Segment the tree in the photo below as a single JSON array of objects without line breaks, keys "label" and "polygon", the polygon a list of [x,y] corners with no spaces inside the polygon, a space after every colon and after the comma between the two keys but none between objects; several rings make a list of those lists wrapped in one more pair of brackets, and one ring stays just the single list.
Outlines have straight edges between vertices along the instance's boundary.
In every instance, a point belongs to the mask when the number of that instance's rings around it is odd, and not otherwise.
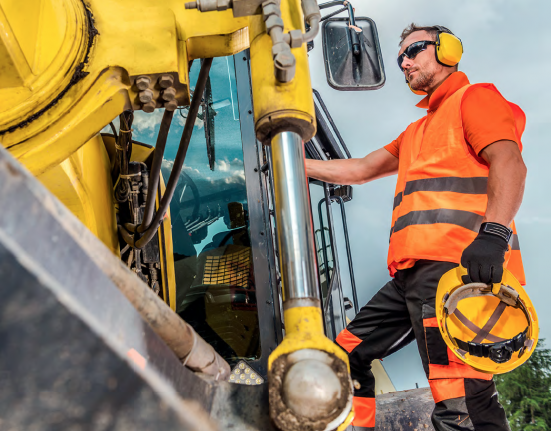
[{"label": "tree", "polygon": [[495,380],[500,400],[506,412],[512,431],[551,431],[551,350],[544,348],[544,340],[541,338],[536,349],[531,356],[523,365],[508,373],[495,376]]}]

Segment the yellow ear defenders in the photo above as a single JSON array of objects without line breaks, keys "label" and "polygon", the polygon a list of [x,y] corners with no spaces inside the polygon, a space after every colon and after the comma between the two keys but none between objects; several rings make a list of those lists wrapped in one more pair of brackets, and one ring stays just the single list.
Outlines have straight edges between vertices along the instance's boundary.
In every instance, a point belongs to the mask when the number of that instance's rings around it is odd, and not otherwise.
[{"label": "yellow ear defenders", "polygon": [[463,48],[461,40],[453,34],[450,30],[445,27],[439,26],[434,26],[438,31],[436,39],[436,48],[435,50],[437,62],[445,66],[452,67],[456,65],[460,62],[463,52]]},{"label": "yellow ear defenders", "polygon": [[409,87],[412,92],[417,95],[427,95],[427,93],[423,91],[418,90],[414,90],[411,86],[409,82],[406,77],[406,80],[405,80]]},{"label": "yellow ear defenders", "polygon": [[[447,67],[452,67],[456,65],[460,62],[463,51],[462,41],[457,37],[448,29],[442,26],[433,26],[438,31],[435,43],[435,53],[437,62]],[[426,95],[427,93],[423,91],[413,90],[406,78],[406,82],[413,93],[417,95]]]}]

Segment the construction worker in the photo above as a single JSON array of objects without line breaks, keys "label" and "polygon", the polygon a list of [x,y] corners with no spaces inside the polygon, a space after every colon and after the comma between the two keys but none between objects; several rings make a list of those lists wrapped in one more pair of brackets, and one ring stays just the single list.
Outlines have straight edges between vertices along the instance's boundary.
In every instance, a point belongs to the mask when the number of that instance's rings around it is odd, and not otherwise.
[{"label": "construction worker", "polygon": [[401,35],[398,63],[412,91],[427,96],[416,106],[427,110],[427,115],[412,124],[394,141],[360,159],[323,161],[306,160],[307,176],[335,184],[361,184],[398,173],[388,259],[388,266],[392,279],[369,301],[335,341],[349,353],[352,378],[359,383],[354,395],[355,430],[373,430],[375,425],[374,381],[370,361],[383,358],[416,340],[435,403],[432,421],[436,430],[510,430],[505,413],[498,400],[492,375],[480,372],[465,364],[448,349],[439,332],[435,312],[435,296],[439,280],[444,273],[461,263],[468,271],[463,282],[500,283],[505,265],[524,285],[524,276],[513,221],[522,200],[526,171],[521,154],[521,136],[526,118],[518,106],[506,101],[492,84],[470,84],[466,75],[457,69],[462,50],[461,41],[446,28],[440,26],[422,27],[410,24]]}]

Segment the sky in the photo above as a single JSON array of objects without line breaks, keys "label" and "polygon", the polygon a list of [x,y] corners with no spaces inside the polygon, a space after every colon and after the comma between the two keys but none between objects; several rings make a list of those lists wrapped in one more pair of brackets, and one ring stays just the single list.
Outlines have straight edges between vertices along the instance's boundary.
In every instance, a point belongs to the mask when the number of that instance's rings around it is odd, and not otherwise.
[{"label": "sky", "polygon": [[[551,203],[544,197],[550,182],[550,170],[547,164],[551,157],[551,149],[547,132],[551,117],[551,91],[548,84],[551,67],[551,56],[547,55],[551,41],[548,18],[551,13],[551,2],[547,0],[442,0],[438,2],[427,0],[406,1],[402,0],[352,0],[357,16],[369,17],[376,22],[386,73],[386,84],[380,91],[338,92],[327,85],[323,63],[321,34],[315,39],[315,48],[310,54],[310,65],[313,87],[320,92],[353,157],[361,157],[391,142],[412,122],[427,113],[414,105],[422,98],[410,92],[396,63],[400,33],[411,22],[421,25],[443,25],[453,31],[463,42],[464,52],[459,69],[466,73],[472,83],[493,82],[505,98],[521,107],[527,115],[527,126],[522,140],[524,147],[523,155],[528,171],[524,201],[515,220],[527,278],[526,289],[537,309],[540,325],[540,337],[548,339],[551,346],[551,313],[546,311],[546,302],[551,301],[551,290],[547,276],[551,254]],[[396,180],[395,176],[354,187],[354,200],[346,205],[356,283],[360,303],[364,305],[389,279],[386,262],[392,205]],[[382,361],[397,390],[428,386],[415,343]],[[339,246],[342,266],[345,257],[342,240]]]}]

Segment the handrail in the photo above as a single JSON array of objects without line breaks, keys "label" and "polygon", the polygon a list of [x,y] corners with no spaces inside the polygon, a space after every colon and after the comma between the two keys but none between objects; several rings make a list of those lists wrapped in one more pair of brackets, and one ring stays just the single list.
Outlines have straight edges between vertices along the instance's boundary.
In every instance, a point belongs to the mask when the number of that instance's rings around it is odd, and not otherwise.
[{"label": "handrail", "polygon": [[[341,209],[341,215],[345,240],[345,245],[347,254],[347,258],[351,282],[352,293],[355,312],[357,314],[359,311],[359,303],[357,295],[357,289],[355,281],[355,274],[354,274],[352,258],[345,210],[344,205],[344,200],[339,196],[330,196],[330,201],[338,201]],[[329,283],[329,277],[327,267],[327,257],[325,236],[322,234],[322,244],[323,248],[326,274]],[[324,196],[318,204],[318,210],[320,221],[320,227],[323,227],[323,221],[321,213],[321,205],[328,200]],[[336,245],[334,238],[332,238],[332,254],[334,258],[336,251],[334,249]],[[334,271],[340,271],[340,269],[334,259]],[[330,297],[330,291],[328,291],[327,299]],[[331,285],[332,283],[332,277],[331,279]],[[331,229],[330,234],[331,236]]]}]

